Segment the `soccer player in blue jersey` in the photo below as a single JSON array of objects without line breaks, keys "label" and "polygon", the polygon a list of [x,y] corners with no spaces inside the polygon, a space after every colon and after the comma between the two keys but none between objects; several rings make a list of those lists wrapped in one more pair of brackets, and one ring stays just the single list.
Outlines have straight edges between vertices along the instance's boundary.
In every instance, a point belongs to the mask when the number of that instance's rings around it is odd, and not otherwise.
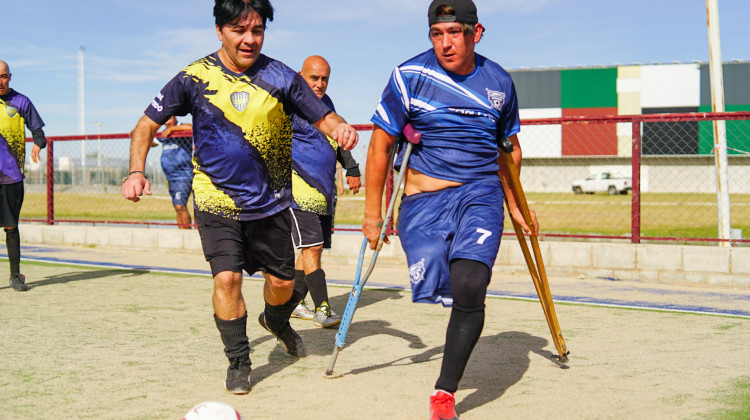
[{"label": "soccer player in blue jersey", "polygon": [[409,122],[421,135],[421,143],[414,148],[406,170],[406,180],[398,224],[399,236],[408,261],[413,301],[452,305],[440,375],[430,400],[431,419],[457,419],[454,396],[470,355],[482,331],[485,314],[485,299],[503,228],[503,196],[507,196],[510,215],[529,233],[529,228],[507,186],[508,168],[503,165],[498,149],[500,140],[507,137],[514,144],[513,159],[520,168],[521,150],[516,134],[520,131],[517,97],[511,77],[502,67],[473,51],[485,29],[478,21],[476,8],[472,0],[433,0],[428,9],[429,37],[433,47],[396,67],[382,95],[372,120],[375,125],[369,148],[366,169],[367,192],[363,232],[374,248],[382,224],[381,209],[382,192],[389,166],[389,153],[405,125]]},{"label": "soccer player in blue jersey", "polygon": [[307,355],[302,340],[289,323],[290,315],[301,298],[294,290],[294,247],[291,239],[292,165],[291,157],[292,117],[300,117],[312,123],[346,149],[353,148],[359,138],[356,130],[321,102],[300,75],[280,62],[261,54],[267,21],[273,21],[273,8],[268,0],[216,0],[214,7],[215,27],[221,46],[218,51],[194,62],[180,72],[160,91],[136,126],[131,141],[130,173],[122,187],[123,197],[137,202],[142,194],[150,194],[150,184],[143,173],[150,142],[159,127],[172,115],[192,114],[195,149],[193,188],[196,218],[205,256],[211,267],[214,281],[213,304],[215,319],[229,363],[225,383],[227,391],[237,394],[249,393],[251,367],[249,342],[246,331],[247,311],[242,292],[242,271],[252,274],[261,270],[265,280],[263,291],[265,306],[258,319],[261,326],[273,334],[287,353],[298,358]]},{"label": "soccer player in blue jersey", "polygon": [[192,125],[185,123],[180,125],[174,115],[164,124],[166,128],[161,132],[162,136],[151,145],[155,146],[161,143],[162,151],[160,162],[168,182],[168,188],[172,203],[176,213],[178,228],[183,229],[191,229],[192,221],[187,205],[188,199],[192,189],[193,169],[192,159],[193,149],[193,137],[175,136],[170,136],[175,132],[192,130]]},{"label": "soccer player in blue jersey", "polygon": [[[292,317],[312,320],[315,326],[326,328],[334,327],[341,322],[341,317],[332,310],[328,301],[328,297],[325,273],[321,266],[321,257],[323,248],[330,248],[334,205],[336,197],[335,172],[337,158],[346,156],[347,172],[351,190],[357,192],[359,185],[359,170],[349,151],[342,151],[337,144],[309,123],[299,118],[294,118],[293,123],[292,157],[293,165],[293,239],[300,252],[296,262],[295,289],[303,298],[292,313]],[[335,112],[333,102],[326,93],[331,70],[329,63],[321,56],[313,55],[304,60],[300,74],[310,86],[315,93],[329,108]],[[309,290],[315,307],[314,312],[307,308],[304,298]]]},{"label": "soccer player in blue jersey", "polygon": [[16,291],[27,291],[28,287],[25,282],[25,277],[20,272],[20,237],[18,227],[19,216],[24,197],[24,168],[26,145],[25,127],[31,131],[34,143],[31,152],[31,158],[34,163],[40,162],[39,151],[46,146],[47,141],[43,131],[44,123],[29,98],[10,88],[11,73],[8,64],[0,59],[0,221],[6,233],[6,244],[10,266],[10,286]]}]

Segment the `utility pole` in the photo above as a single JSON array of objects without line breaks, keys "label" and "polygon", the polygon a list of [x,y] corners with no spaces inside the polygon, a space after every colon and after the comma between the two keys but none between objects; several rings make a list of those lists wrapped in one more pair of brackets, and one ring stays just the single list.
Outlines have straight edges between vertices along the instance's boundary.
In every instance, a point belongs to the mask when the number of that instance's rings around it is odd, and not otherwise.
[{"label": "utility pole", "polygon": [[[718,216],[718,237],[724,241],[719,242],[720,246],[726,247],[731,246],[731,234],[730,201],[728,187],[728,167],[726,131],[725,120],[714,120],[713,125],[714,145],[716,176],[716,185]],[[723,76],[719,22],[718,0],[706,0],[709,54],[711,58],[709,62],[712,103],[712,112],[725,112],[724,99]]]},{"label": "utility pole", "polygon": [[[85,133],[85,107],[84,84],[84,56],[85,46],[81,45],[79,48],[77,56],[78,58],[78,94],[79,116],[79,134],[83,136]],[[85,141],[81,139],[81,185],[85,186],[86,172]]]}]

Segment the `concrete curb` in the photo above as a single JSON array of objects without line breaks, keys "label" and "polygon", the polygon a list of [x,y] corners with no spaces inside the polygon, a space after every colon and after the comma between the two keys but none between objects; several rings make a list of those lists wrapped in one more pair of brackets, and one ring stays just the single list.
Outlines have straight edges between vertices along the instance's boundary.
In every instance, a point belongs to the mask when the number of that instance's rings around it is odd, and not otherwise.
[{"label": "concrete curb", "polygon": [[[709,246],[550,241],[545,240],[540,243],[546,269],[549,276],[578,276],[623,279],[637,279],[644,282],[678,284],[709,285],[750,288],[750,248],[737,248]],[[55,245],[60,244],[140,250],[157,250],[203,254],[198,230],[184,230],[161,228],[90,226],[24,224],[19,227],[23,243]],[[356,265],[361,247],[362,237],[358,235],[336,234],[333,241],[333,248],[324,252],[324,258],[329,261],[343,260],[347,263]],[[505,237],[493,271],[505,273],[526,271],[526,265],[520,248],[513,237]],[[397,237],[392,237],[390,246],[384,246],[379,255],[378,264],[406,267],[406,259]]]}]

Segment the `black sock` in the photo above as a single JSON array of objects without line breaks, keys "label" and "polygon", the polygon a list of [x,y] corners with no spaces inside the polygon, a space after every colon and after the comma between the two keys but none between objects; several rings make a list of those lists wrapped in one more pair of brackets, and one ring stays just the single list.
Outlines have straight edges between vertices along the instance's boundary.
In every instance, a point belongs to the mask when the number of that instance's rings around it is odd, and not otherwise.
[{"label": "black sock", "polygon": [[328,296],[326,282],[325,273],[321,268],[306,275],[306,280],[315,308],[319,308],[323,301],[328,301]]},{"label": "black sock", "polygon": [[435,386],[436,389],[441,389],[453,393],[457,390],[459,381],[462,377],[469,358],[482,332],[485,315],[485,308],[468,310],[453,305],[452,311],[446,334],[446,340],[440,376]]},{"label": "black sock", "polygon": [[292,313],[301,299],[299,294],[294,290],[289,301],[282,305],[271,305],[266,302],[264,311],[266,324],[273,332],[281,332],[289,323],[289,319]]},{"label": "black sock", "polygon": [[247,313],[242,316],[231,320],[221,320],[214,314],[216,324],[221,336],[222,341],[225,346],[224,350],[227,358],[231,360],[237,358],[244,358],[249,357],[249,351],[250,353],[248,338],[246,333]]},{"label": "black sock", "polygon": [[18,229],[14,228],[5,230],[6,236],[6,244],[9,262],[10,264],[10,273],[11,275],[20,273],[20,237]]},{"label": "black sock", "polygon": [[294,290],[301,296],[300,301],[304,299],[308,292],[308,287],[305,278],[305,274],[303,270],[295,270],[294,286]]}]

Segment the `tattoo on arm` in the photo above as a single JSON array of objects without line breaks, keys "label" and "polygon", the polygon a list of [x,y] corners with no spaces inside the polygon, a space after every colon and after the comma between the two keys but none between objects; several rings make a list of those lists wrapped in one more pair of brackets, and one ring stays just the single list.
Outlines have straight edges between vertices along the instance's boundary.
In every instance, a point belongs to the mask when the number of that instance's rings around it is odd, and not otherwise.
[{"label": "tattoo on arm", "polygon": [[383,225],[383,221],[381,221],[375,224],[367,224],[365,227],[367,234],[376,233],[374,234],[379,234],[381,229]]}]

